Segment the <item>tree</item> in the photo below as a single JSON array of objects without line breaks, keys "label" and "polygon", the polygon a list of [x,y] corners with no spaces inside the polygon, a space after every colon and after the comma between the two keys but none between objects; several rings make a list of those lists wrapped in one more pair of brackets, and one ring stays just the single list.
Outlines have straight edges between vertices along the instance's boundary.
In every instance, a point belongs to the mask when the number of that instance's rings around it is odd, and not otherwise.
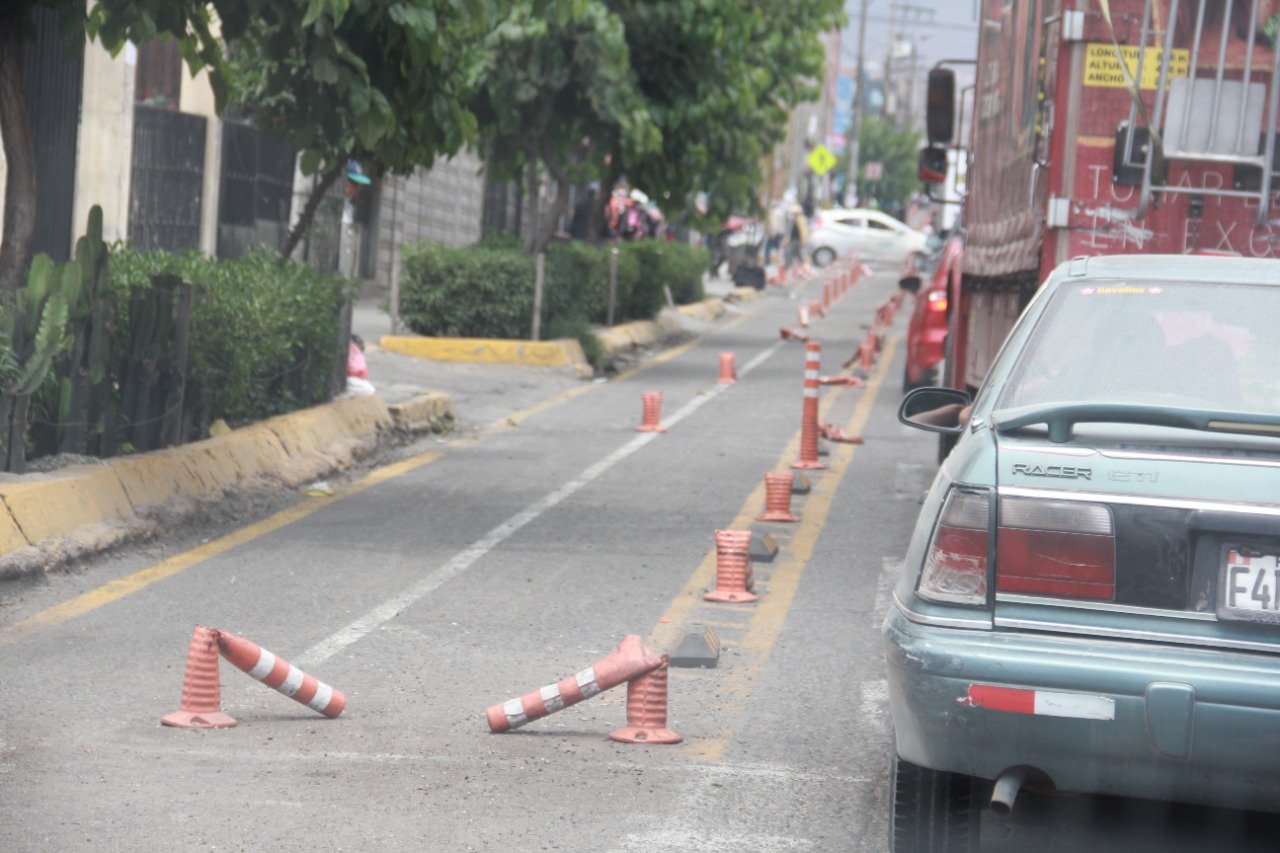
[{"label": "tree", "polygon": [[480,149],[491,175],[511,180],[544,166],[556,184],[556,197],[551,214],[527,243],[527,249],[539,253],[550,240],[557,220],[564,212],[572,185],[602,173],[608,153],[638,156],[658,149],[661,138],[636,88],[622,21],[598,0],[560,4],[526,0],[514,0],[485,40],[486,64],[472,105],[479,120]]},{"label": "tree", "polygon": [[[184,56],[191,68],[208,67],[214,72],[215,91],[225,91],[221,74],[221,53],[217,39],[212,36],[210,6],[201,0],[98,0],[91,11],[87,11],[86,0],[5,0],[0,3],[0,133],[7,165],[3,229],[0,233],[0,307],[11,307],[26,274],[34,231],[36,193],[34,160],[22,79],[23,42],[32,30],[34,9],[44,7],[57,13],[63,30],[75,44],[82,44],[85,35],[100,38],[108,49],[118,51],[128,39],[141,43],[164,31],[178,37]],[[248,1],[233,3],[225,0],[214,5],[230,7],[223,19],[224,31],[234,32],[235,7],[247,5]]]},{"label": "tree", "polygon": [[[176,37],[191,73],[207,68],[220,111],[233,102],[301,150],[303,172],[321,171],[322,178],[290,240],[290,250],[308,224],[321,197],[351,157],[363,157],[376,166],[402,172],[430,163],[436,155],[455,153],[474,130],[474,119],[462,104],[475,72],[469,57],[485,23],[485,0],[97,0],[90,10],[85,0],[3,0],[0,4],[0,128],[8,169],[3,232],[0,236],[0,304],[10,304],[29,264],[37,187],[21,74],[23,41],[30,32],[35,7],[56,11],[63,30],[75,45],[94,38],[115,53],[129,40],[140,44],[163,32]],[[235,45],[230,63],[224,53],[223,42]]]},{"label": "tree", "polygon": [[475,77],[486,17],[483,0],[257,0],[255,12],[229,51],[232,106],[300,150],[301,172],[321,175],[282,251],[287,258],[309,226],[321,199],[353,158],[375,173],[406,173],[431,165],[436,157],[455,154],[475,133],[475,119],[465,104]]},{"label": "tree", "polygon": [[[881,116],[869,116],[864,118],[860,129],[859,140],[863,173],[857,176],[857,189],[859,197],[864,200],[875,198],[881,206],[904,201],[920,186],[916,168],[920,138],[918,132],[911,129],[897,130],[892,119]],[[883,176],[877,181],[867,181],[864,165],[871,162],[880,162]],[[843,166],[847,171],[847,157]]]},{"label": "tree", "polygon": [[823,51],[818,37],[842,21],[842,0],[661,0],[645,3],[611,1],[624,23],[637,85],[662,135],[662,150],[631,155],[618,150],[612,160],[615,176],[622,174],[649,193],[685,205],[699,189],[708,191],[709,215],[717,218],[752,205],[761,180],[761,164],[784,135],[793,106],[815,97],[823,69]]}]

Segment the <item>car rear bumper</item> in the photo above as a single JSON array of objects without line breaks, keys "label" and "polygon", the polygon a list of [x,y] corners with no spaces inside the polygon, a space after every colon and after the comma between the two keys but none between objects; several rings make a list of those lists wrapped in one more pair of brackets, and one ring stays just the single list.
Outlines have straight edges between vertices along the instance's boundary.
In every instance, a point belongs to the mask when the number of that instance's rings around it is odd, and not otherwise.
[{"label": "car rear bumper", "polygon": [[[1280,811],[1280,656],[997,630],[973,630],[914,623],[896,603],[884,622],[890,701],[899,755],[919,765],[992,779],[1013,766],[1033,767],[1044,773],[1058,790],[1152,798],[1267,811]],[[987,698],[993,693],[1008,695],[1001,687],[1035,691],[1036,701],[1016,710],[996,710]]]}]

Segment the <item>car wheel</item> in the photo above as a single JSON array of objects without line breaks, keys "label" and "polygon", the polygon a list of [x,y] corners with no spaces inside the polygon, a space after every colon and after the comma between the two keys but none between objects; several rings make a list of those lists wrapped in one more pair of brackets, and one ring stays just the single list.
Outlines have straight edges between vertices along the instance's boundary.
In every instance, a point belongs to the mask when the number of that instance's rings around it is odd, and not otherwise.
[{"label": "car wheel", "polygon": [[981,810],[980,787],[974,778],[966,775],[923,768],[895,756],[891,781],[890,849],[896,853],[915,853],[919,851],[978,851]]},{"label": "car wheel", "polygon": [[813,264],[818,267],[824,267],[832,263],[836,257],[835,251],[829,247],[818,247],[813,251],[812,256]]}]

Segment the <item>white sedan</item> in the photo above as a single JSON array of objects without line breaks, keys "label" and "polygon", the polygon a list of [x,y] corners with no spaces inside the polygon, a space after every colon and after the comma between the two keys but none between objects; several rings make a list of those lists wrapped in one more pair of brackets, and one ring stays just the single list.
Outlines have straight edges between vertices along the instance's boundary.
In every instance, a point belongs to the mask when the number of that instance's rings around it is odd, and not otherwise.
[{"label": "white sedan", "polygon": [[928,235],[909,227],[898,220],[877,210],[856,208],[852,209],[832,209],[819,211],[815,219],[809,242],[812,261],[819,268],[830,263],[839,255],[849,251],[857,251],[863,260],[871,259],[898,262],[910,253],[925,250]]}]

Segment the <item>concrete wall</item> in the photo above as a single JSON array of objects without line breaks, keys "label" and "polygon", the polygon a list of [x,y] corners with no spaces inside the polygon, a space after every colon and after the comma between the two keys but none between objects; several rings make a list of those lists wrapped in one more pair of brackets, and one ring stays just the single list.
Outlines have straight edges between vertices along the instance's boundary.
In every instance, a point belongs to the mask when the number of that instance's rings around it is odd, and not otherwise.
[{"label": "concrete wall", "polygon": [[73,234],[78,234],[87,218],[90,207],[97,203],[103,208],[104,238],[109,242],[127,237],[130,191],[134,93],[137,56],[136,49],[130,44],[114,58],[96,42],[85,45],[83,95],[79,133],[73,220]]},{"label": "concrete wall", "polygon": [[373,274],[380,282],[389,283],[391,279],[393,255],[397,248],[407,243],[430,242],[451,246],[468,245],[478,240],[481,234],[484,181],[479,158],[470,152],[463,152],[451,159],[439,161],[430,171],[420,171],[408,177],[388,177],[383,183],[377,217],[378,237]]},{"label": "concrete wall", "polygon": [[202,71],[193,77],[189,74],[184,62],[179,104],[180,112],[207,117],[199,247],[204,254],[215,255],[217,247],[217,221],[220,185],[221,163],[222,123],[216,114],[215,99],[206,71]]}]

